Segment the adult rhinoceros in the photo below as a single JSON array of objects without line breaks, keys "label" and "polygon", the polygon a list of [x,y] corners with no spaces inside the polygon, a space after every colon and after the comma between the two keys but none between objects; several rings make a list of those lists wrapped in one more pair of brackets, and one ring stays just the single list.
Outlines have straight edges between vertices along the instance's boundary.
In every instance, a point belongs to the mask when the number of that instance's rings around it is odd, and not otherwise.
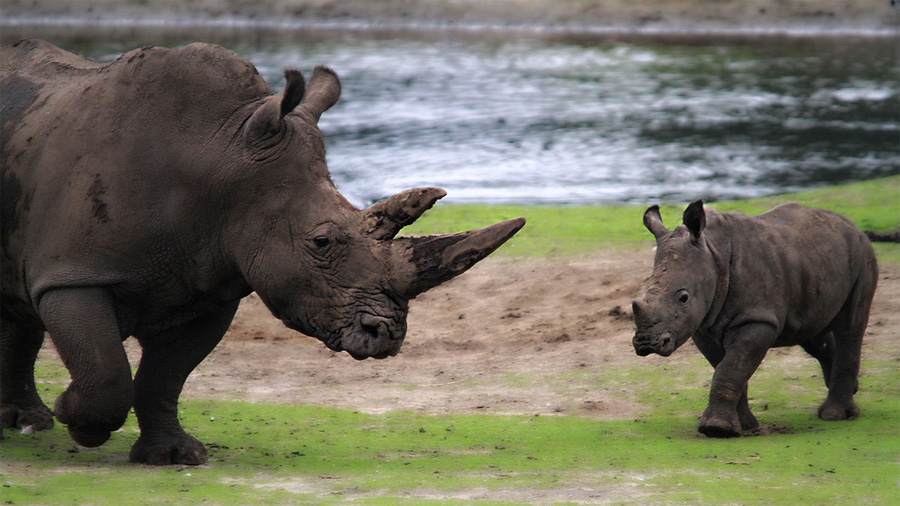
[{"label": "adult rhinoceros", "polygon": [[[361,211],[345,201],[330,180],[318,118],[340,98],[340,81],[330,69],[317,66],[307,85],[299,71],[286,70],[286,88],[275,96],[251,64],[220,47],[195,43],[179,49],[147,48],[131,51],[106,66],[88,61],[37,39],[5,46],[0,53],[0,93],[2,97],[2,353],[2,427],[50,428],[53,413],[79,445],[98,446],[122,425],[133,405],[142,433],[129,454],[133,462],[156,464],[199,464],[208,460],[204,445],[184,432],[176,417],[178,396],[188,375],[221,340],[242,298],[255,290],[275,316],[291,328],[322,340],[331,350],[345,350],[358,359],[396,355],[405,335],[408,300],[467,269],[506,241],[525,224],[523,218],[456,235],[394,239],[399,230],[416,219],[446,193],[437,187],[405,191]],[[73,378],[51,413],[35,391],[33,367],[46,330]],[[121,340],[134,335],[144,351],[133,381]]]}]

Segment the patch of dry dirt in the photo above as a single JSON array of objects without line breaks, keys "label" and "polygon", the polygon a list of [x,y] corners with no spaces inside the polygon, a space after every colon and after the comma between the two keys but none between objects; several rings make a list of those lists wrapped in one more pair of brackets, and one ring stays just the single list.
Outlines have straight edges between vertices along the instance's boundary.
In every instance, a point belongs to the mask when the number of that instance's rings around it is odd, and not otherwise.
[{"label": "patch of dry dirt", "polygon": [[[404,410],[433,414],[471,412],[531,414],[567,413],[602,418],[629,418],[641,407],[634,402],[635,384],[598,384],[595,373],[636,365],[668,365],[698,359],[699,353],[690,342],[668,359],[656,356],[636,357],[630,344],[633,331],[630,305],[652,267],[652,251],[624,253],[612,252],[577,258],[529,260],[487,259],[456,279],[425,294],[411,303],[408,334],[400,355],[388,359],[357,361],[345,353],[332,353],[319,342],[283,327],[254,295],[244,301],[226,338],[187,380],[184,397],[330,406],[370,413]],[[864,356],[900,356],[900,265],[883,265],[864,350]],[[777,350],[779,360],[814,360],[797,347]],[[128,349],[136,364],[139,351],[131,339]]]}]

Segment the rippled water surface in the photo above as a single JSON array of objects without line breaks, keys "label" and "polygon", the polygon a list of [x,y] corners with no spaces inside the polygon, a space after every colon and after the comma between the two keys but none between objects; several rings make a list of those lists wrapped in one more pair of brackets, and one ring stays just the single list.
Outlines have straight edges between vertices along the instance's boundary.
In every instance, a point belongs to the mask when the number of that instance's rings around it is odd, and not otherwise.
[{"label": "rippled water surface", "polygon": [[[459,40],[449,36],[432,40],[370,39],[342,35],[317,41],[276,38],[222,43],[253,63],[277,92],[283,84],[282,68],[293,67],[308,71],[323,62],[338,71],[344,86],[342,100],[319,122],[328,146],[329,164],[336,186],[358,206],[408,187],[434,185],[450,191],[445,201],[499,203],[587,203],[680,201],[758,196],[900,173],[900,97],[896,39],[777,39],[736,42],[647,42],[511,40]],[[99,60],[110,60],[120,52],[143,44],[178,45],[187,41],[73,42],[67,48]]]}]

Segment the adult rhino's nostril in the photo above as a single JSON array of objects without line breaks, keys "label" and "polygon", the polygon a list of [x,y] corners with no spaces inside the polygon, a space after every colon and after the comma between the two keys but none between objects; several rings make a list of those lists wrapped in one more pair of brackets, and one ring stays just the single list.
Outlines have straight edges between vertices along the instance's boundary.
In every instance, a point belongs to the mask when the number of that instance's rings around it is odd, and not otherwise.
[{"label": "adult rhino's nostril", "polygon": [[368,334],[370,338],[377,339],[379,336],[379,328],[376,326],[362,324],[361,329],[364,333]]},{"label": "adult rhino's nostril", "polygon": [[367,314],[363,314],[360,318],[360,322],[361,330],[370,336],[374,339],[394,339],[393,333],[390,331],[391,325],[389,320],[385,318]]}]

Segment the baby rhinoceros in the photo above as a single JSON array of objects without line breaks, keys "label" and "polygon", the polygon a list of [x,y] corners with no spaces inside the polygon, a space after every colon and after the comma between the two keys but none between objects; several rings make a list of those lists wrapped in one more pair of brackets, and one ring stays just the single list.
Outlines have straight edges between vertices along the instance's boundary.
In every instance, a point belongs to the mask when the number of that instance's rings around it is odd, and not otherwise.
[{"label": "baby rhinoceros", "polygon": [[863,233],[845,217],[823,209],[810,209],[790,202],[756,216],[720,212],[697,201],[691,203],[683,213],[683,224],[670,231],[663,225],[658,206],[647,208],[642,221],[656,239],[658,245],[652,273],[640,298],[632,303],[636,328],[633,344],[638,356],[654,353],[668,357],[690,337],[715,369],[707,407],[699,421],[699,432],[711,437],[733,437],[759,426],[748,405],[747,382],[770,348],[799,345],[820,362],[829,394],[817,413],[824,420],[854,419],[860,412],[852,398],[857,391],[861,346],[877,282],[877,266],[873,248]]}]

